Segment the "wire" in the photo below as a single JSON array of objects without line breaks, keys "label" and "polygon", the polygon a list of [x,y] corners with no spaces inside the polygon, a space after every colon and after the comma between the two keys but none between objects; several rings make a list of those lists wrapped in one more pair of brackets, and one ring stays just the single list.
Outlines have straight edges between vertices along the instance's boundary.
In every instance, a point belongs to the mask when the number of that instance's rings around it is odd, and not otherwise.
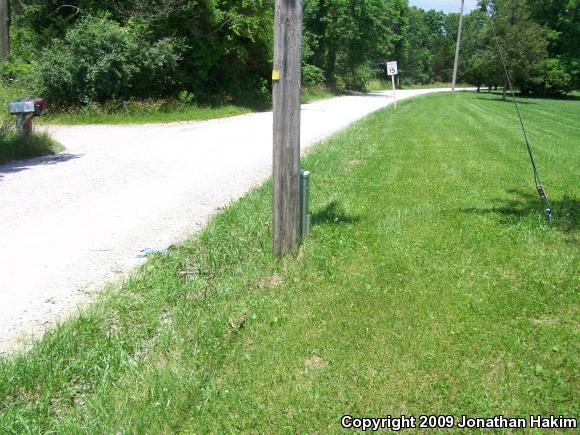
[{"label": "wire", "polygon": [[546,216],[551,224],[553,219],[552,210],[552,206],[543,187],[535,161],[534,155],[529,141],[528,136],[516,96],[514,91],[505,56],[499,43],[499,39],[496,33],[495,28],[488,9],[488,5],[485,5],[487,18],[489,22],[497,47],[512,97],[520,123],[533,170],[536,189],[540,197],[542,204],[545,209]]}]

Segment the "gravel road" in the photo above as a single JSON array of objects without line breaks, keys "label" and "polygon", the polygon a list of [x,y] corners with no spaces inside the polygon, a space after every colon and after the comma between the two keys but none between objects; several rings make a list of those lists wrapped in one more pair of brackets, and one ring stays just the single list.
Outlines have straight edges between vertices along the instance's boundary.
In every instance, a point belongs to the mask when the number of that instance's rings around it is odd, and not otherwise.
[{"label": "gravel road", "polygon": [[[272,156],[272,113],[264,112],[211,121],[127,126],[53,126],[46,128],[67,149],[60,155],[0,165],[0,353],[13,351],[41,334],[48,327],[89,302],[94,294],[105,282],[117,279],[142,261],[134,257],[145,247],[160,249],[196,233],[219,208],[238,198],[269,175]],[[305,105],[302,109],[302,150],[370,113],[392,103],[390,92],[335,98]],[[398,91],[398,100],[426,93],[449,91],[447,89]]]}]

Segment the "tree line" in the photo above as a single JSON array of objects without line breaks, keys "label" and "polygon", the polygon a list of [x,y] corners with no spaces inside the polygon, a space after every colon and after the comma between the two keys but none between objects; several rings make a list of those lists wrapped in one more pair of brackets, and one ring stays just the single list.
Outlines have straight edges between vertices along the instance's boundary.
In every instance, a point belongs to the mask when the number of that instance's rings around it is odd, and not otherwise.
[{"label": "tree line", "polygon": [[[15,82],[32,94],[44,96],[63,104],[80,104],[137,98],[159,98],[178,97],[187,101],[228,100],[269,97],[272,51],[274,0],[94,0],[0,0],[0,38],[3,60],[0,70],[4,83]],[[451,80],[454,53],[460,14],[410,7],[407,0],[304,0],[303,83],[308,86],[323,85],[345,90],[363,90],[370,80],[386,78],[385,65],[386,60],[399,60],[401,84],[447,82]],[[465,16],[459,80],[479,86],[505,86],[505,77],[500,60],[500,52],[504,54],[515,84],[524,93],[551,94],[565,93],[580,86],[580,0],[481,0],[479,7]]]}]

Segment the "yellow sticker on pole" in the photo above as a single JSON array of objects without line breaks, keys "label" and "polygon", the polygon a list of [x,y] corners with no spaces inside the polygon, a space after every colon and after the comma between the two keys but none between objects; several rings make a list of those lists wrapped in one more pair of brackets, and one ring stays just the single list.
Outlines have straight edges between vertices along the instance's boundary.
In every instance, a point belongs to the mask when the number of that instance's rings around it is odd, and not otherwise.
[{"label": "yellow sticker on pole", "polygon": [[272,80],[275,81],[279,81],[281,76],[281,71],[277,69],[274,69],[272,73]]}]

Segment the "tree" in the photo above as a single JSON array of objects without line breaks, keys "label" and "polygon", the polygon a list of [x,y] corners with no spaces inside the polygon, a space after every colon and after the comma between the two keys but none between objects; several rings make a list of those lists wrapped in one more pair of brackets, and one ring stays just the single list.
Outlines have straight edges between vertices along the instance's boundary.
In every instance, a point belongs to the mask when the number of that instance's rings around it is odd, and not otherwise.
[{"label": "tree", "polygon": [[9,34],[10,24],[10,7],[9,0],[0,0],[0,60],[3,62],[7,62],[9,57],[10,51],[10,38]]},{"label": "tree", "polygon": [[174,72],[179,63],[181,44],[176,40],[169,38],[152,41],[147,40],[147,35],[137,27],[123,27],[110,19],[86,17],[68,31],[63,39],[57,39],[43,51],[43,62],[36,63],[31,73],[31,81],[35,92],[52,100],[73,104],[105,101],[135,97],[156,97],[167,95],[175,85]]},{"label": "tree", "polygon": [[[493,5],[494,16],[493,20],[501,49],[504,54],[507,65],[513,84],[519,88],[521,92],[528,93],[539,88],[542,84],[544,79],[543,68],[544,62],[547,56],[547,41],[544,30],[538,24],[531,20],[527,3],[523,0],[494,0]],[[504,84],[504,99],[506,86]]]},{"label": "tree", "polygon": [[427,25],[425,17],[426,13],[424,10],[416,7],[411,7],[409,11],[409,28],[407,34],[408,53],[403,62],[402,69],[406,74],[407,78],[412,82],[416,82],[424,84],[431,80],[431,75],[432,53],[428,44],[430,37],[430,30]]},{"label": "tree", "polygon": [[550,58],[545,61],[544,78],[544,89],[545,93],[555,95],[569,92],[572,88],[573,81],[564,63],[557,58]]},{"label": "tree", "polygon": [[99,0],[19,0],[14,15],[19,28],[26,29],[35,57],[25,60],[43,62],[42,50],[56,41],[64,39],[67,32],[81,20],[105,18],[127,28],[137,29],[146,36],[147,41],[159,41],[169,38],[185,42],[180,51],[182,57],[171,78],[176,84],[170,92],[175,95],[184,89],[202,98],[228,100],[235,97],[268,93],[271,64],[273,18],[273,0],[112,0],[104,2]]},{"label": "tree", "polygon": [[[561,85],[558,92],[571,88],[580,88],[580,0],[527,0],[529,6],[532,19],[547,30],[548,36],[548,53],[550,60],[546,65],[546,75],[553,77],[555,65],[562,74],[558,73],[560,77],[558,81]],[[550,79],[550,84],[546,83],[546,89],[549,93],[556,83]],[[566,76],[570,76],[570,81],[565,80]]]},{"label": "tree", "polygon": [[464,62],[461,66],[460,71],[467,81],[477,86],[479,93],[481,86],[487,85],[491,91],[491,88],[505,81],[505,73],[502,66],[496,43],[493,37],[487,12],[482,9],[476,9],[466,16],[465,23],[465,34],[463,47],[464,53]]},{"label": "tree", "polygon": [[485,83],[485,77],[484,72],[486,63],[486,59],[476,55],[481,53],[486,48],[482,36],[486,22],[486,17],[484,12],[478,9],[476,9],[465,15],[464,19],[461,48],[462,52],[460,59],[458,74],[458,82],[467,81],[479,87]]},{"label": "tree", "polygon": [[401,38],[406,28],[406,11],[408,7],[407,0],[399,0],[388,2],[381,0],[312,0],[305,3],[304,18],[305,61],[324,71],[327,83],[352,88],[362,88],[370,70],[379,66],[386,58],[404,50]]}]

